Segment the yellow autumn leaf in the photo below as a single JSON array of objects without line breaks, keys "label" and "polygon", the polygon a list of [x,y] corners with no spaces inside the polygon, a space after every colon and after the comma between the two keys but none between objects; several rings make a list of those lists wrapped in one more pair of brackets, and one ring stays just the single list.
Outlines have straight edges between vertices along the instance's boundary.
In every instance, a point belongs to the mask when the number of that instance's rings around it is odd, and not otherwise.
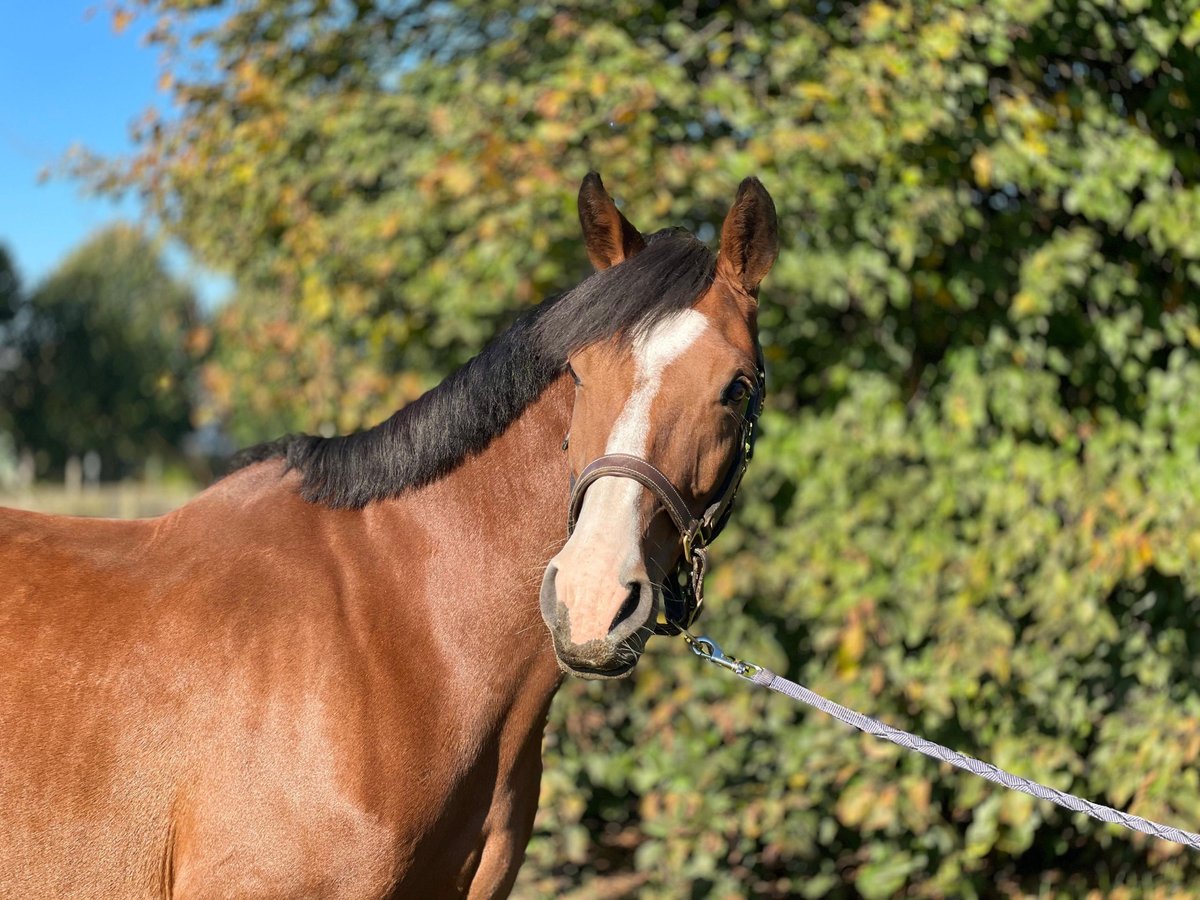
[{"label": "yellow autumn leaf", "polygon": [[1031,314],[1035,312],[1037,307],[1037,301],[1035,296],[1030,292],[1025,290],[1021,290],[1013,297],[1012,304],[1013,313],[1018,316],[1023,317]]},{"label": "yellow autumn leaf", "polygon": [[991,187],[994,167],[994,159],[987,149],[980,149],[971,157],[971,166],[976,183],[984,189]]},{"label": "yellow autumn leaf", "polygon": [[872,39],[880,37],[891,21],[893,16],[893,10],[888,4],[881,2],[872,2],[865,9],[860,19],[860,24],[865,35]]}]

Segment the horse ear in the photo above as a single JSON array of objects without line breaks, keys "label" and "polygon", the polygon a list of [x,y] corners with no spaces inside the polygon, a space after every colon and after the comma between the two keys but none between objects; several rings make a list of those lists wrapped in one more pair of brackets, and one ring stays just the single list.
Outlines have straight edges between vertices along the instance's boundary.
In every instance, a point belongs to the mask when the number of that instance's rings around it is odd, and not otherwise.
[{"label": "horse ear", "polygon": [[718,269],[752,294],[770,270],[778,254],[778,227],[776,211],[772,198],[759,180],[753,176],[741,181],[736,198],[724,221],[721,233]]},{"label": "horse ear", "polygon": [[645,246],[645,240],[635,227],[623,216],[606,190],[599,175],[594,171],[588,173],[582,182],[578,197],[578,209],[588,255],[596,270],[602,270],[617,264],[641,251]]}]

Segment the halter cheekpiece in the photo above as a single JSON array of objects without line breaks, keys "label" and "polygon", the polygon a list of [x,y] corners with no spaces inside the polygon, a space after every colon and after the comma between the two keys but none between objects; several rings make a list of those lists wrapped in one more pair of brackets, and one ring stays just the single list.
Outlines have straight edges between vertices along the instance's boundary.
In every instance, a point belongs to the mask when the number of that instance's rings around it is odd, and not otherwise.
[{"label": "halter cheekpiece", "polygon": [[568,535],[574,530],[587,488],[599,478],[610,476],[630,478],[640,483],[655,495],[667,512],[680,534],[683,552],[678,565],[662,584],[665,622],[657,622],[653,628],[656,634],[674,635],[689,628],[698,617],[703,605],[703,583],[707,565],[707,547],[722,531],[731,514],[733,502],[753,452],[757,429],[765,398],[765,371],[760,349],[755,378],[742,422],[737,453],[714,497],[699,517],[693,515],[677,489],[657,467],[642,458],[626,454],[606,454],[590,462],[576,478],[572,475],[572,488],[568,509]]}]

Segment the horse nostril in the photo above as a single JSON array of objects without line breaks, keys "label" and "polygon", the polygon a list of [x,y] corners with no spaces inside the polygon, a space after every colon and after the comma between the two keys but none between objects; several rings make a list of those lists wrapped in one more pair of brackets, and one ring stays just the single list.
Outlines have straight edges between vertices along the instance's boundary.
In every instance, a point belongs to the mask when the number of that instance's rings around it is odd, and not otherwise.
[{"label": "horse nostril", "polygon": [[640,606],[642,587],[639,583],[633,582],[628,585],[628,592],[626,598],[614,617],[610,626],[610,632],[616,630],[622,623],[636,612]]},{"label": "horse nostril", "polygon": [[542,617],[547,626],[553,631],[559,626],[559,608],[561,604],[557,597],[555,585],[558,568],[552,561],[548,566],[544,575],[539,597],[539,604]]}]

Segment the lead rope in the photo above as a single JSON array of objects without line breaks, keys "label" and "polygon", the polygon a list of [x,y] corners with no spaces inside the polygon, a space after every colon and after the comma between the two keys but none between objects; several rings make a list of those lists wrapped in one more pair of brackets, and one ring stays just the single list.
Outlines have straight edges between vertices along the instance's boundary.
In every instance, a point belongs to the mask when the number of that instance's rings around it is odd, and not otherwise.
[{"label": "lead rope", "polygon": [[1200,834],[1158,823],[1102,805],[1010,773],[995,766],[891,726],[825,698],[804,686],[777,675],[766,668],[725,655],[717,643],[708,637],[696,636],[684,631],[684,639],[698,656],[733,673],[746,680],[797,700],[865,733],[946,763],[1003,786],[1052,803],[1103,822],[1112,823],[1164,840],[1200,850]]}]

